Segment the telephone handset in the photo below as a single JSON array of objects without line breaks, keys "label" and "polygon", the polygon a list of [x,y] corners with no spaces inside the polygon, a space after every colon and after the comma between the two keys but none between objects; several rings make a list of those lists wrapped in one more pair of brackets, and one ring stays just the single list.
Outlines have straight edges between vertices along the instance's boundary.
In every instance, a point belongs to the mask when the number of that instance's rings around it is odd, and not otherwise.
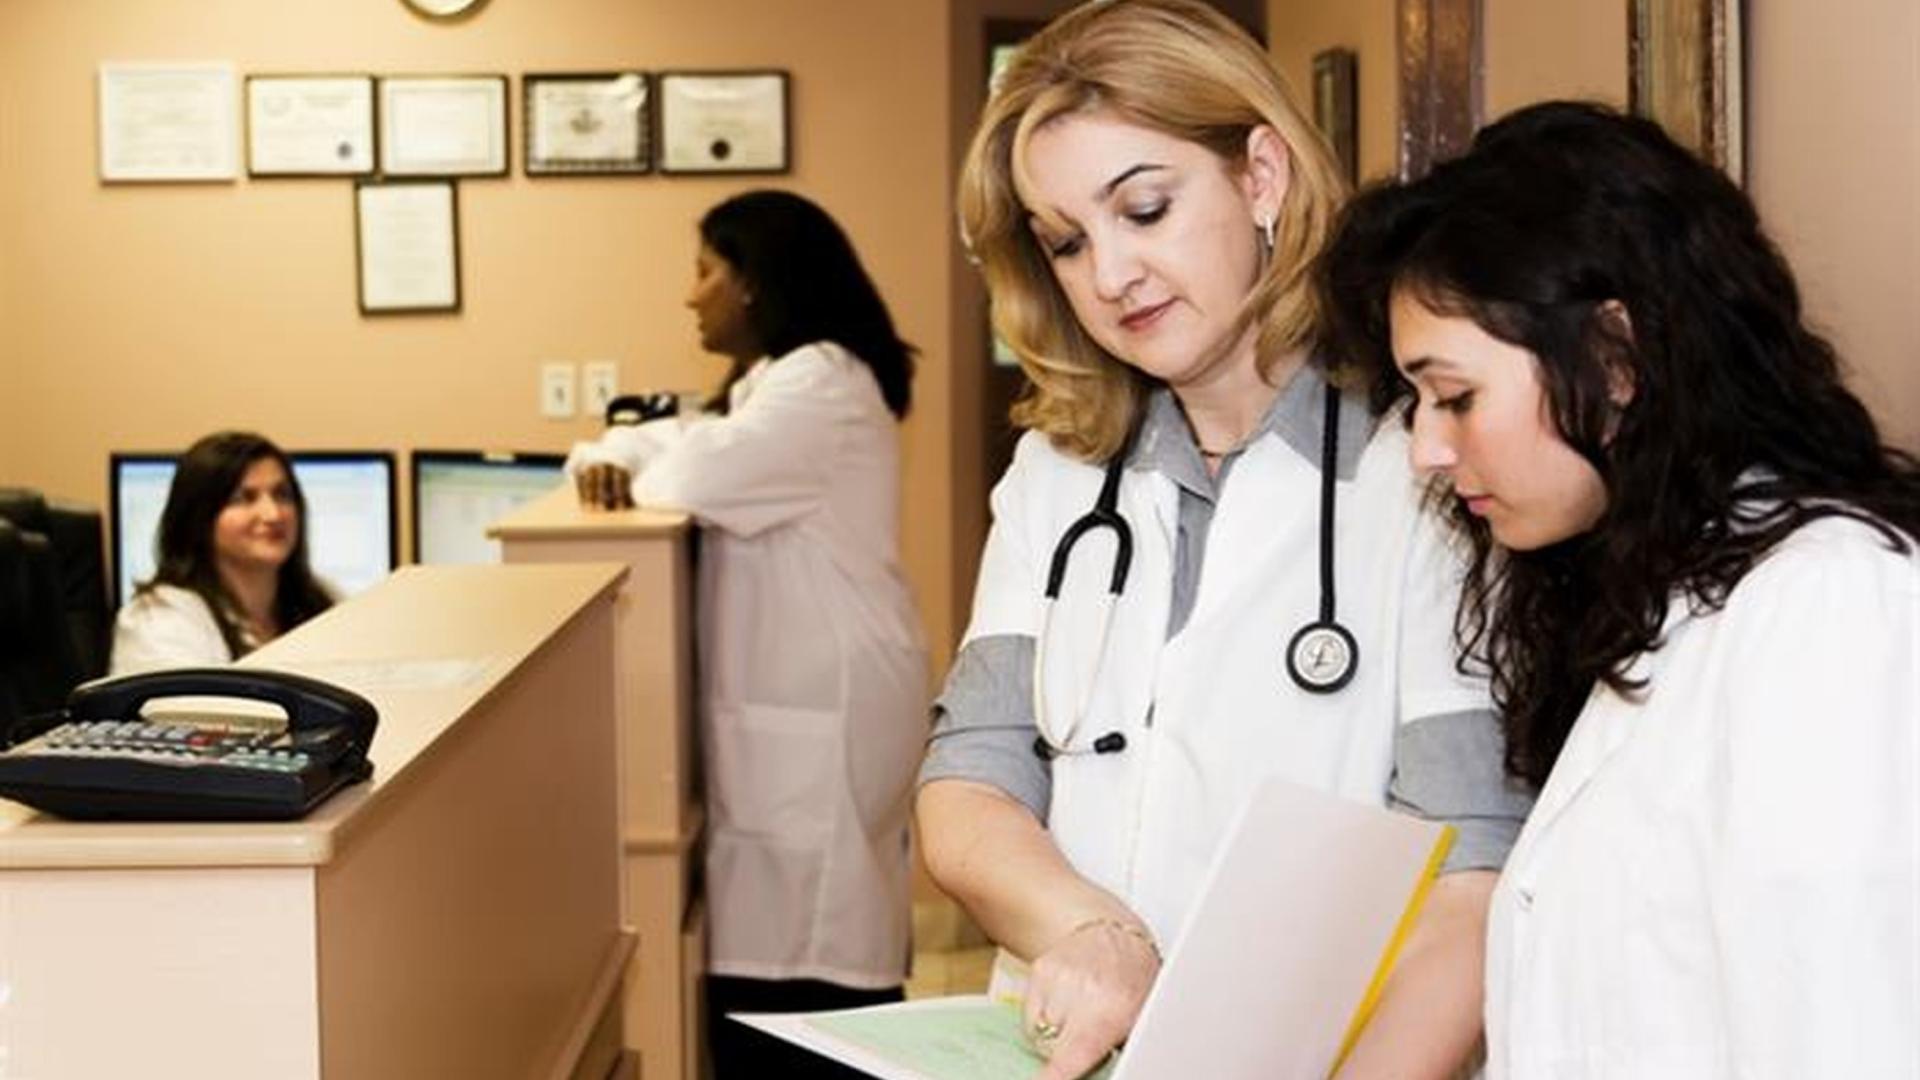
[{"label": "telephone handset", "polygon": [[[66,818],[89,820],[270,820],[302,817],[340,788],[370,777],[372,768],[366,756],[379,720],[373,703],[352,691],[294,673],[242,668],[186,668],[128,676],[88,684],[73,691],[57,727],[0,754],[0,795]],[[286,713],[285,728],[213,723],[198,713],[190,721],[142,717],[141,708],[155,699],[187,696],[239,699],[274,704]]]}]

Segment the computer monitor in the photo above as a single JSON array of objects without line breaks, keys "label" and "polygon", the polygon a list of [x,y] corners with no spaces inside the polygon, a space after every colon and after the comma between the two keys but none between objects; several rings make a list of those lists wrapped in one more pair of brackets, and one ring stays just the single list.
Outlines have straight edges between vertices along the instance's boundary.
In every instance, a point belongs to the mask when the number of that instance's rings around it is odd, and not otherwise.
[{"label": "computer monitor", "polygon": [[[397,554],[395,455],[384,451],[301,451],[289,455],[307,504],[306,528],[310,562],[315,573],[340,597],[353,596],[385,578],[392,570]],[[157,530],[172,481],[177,454],[115,453],[110,455],[111,538],[115,592],[119,604],[129,600],[137,584],[154,574]]]},{"label": "computer monitor", "polygon": [[471,564],[501,562],[501,544],[485,536],[488,527],[528,500],[548,492],[564,481],[563,455],[554,454],[432,450],[417,450],[411,455],[410,476],[414,561],[423,564]]}]

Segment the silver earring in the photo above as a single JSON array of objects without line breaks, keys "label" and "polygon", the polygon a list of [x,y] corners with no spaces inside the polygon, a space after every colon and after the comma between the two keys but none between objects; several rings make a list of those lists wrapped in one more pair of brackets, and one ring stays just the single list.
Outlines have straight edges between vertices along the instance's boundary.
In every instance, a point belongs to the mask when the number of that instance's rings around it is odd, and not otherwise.
[{"label": "silver earring", "polygon": [[1262,215],[1257,223],[1263,239],[1266,252],[1270,254],[1273,250],[1275,245],[1275,220],[1272,216]]}]

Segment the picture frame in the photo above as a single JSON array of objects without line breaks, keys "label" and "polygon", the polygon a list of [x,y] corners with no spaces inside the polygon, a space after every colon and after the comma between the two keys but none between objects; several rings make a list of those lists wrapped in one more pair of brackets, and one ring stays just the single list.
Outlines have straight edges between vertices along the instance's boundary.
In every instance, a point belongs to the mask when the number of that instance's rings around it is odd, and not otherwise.
[{"label": "picture frame", "polygon": [[431,312],[459,312],[461,305],[459,262],[457,185],[449,180],[431,179],[361,180],[354,183],[357,302],[362,316]]},{"label": "picture frame", "polygon": [[383,76],[378,81],[378,156],[382,175],[426,178],[506,176],[508,169],[508,123],[507,76],[498,74],[433,76]]},{"label": "picture frame", "polygon": [[655,79],[659,126],[658,170],[666,174],[785,173],[791,171],[790,75],[780,70],[662,72]]},{"label": "picture frame", "polygon": [[649,76],[638,71],[586,73],[530,73],[522,76],[523,120],[523,172],[529,176],[643,174],[652,170],[652,96]]},{"label": "picture frame", "polygon": [[230,63],[107,62],[97,68],[98,173],[103,182],[181,182],[230,181],[238,178],[239,98],[234,67]]},{"label": "picture frame", "polygon": [[333,177],[372,174],[376,162],[375,113],[375,78],[370,75],[297,75],[255,74],[245,77],[245,103],[248,176],[259,178]]},{"label": "picture frame", "polygon": [[1397,0],[1395,11],[1400,113],[1397,143],[1397,178],[1403,181],[1419,180],[1435,165],[1467,151],[1484,115],[1483,58],[1484,17],[1481,0]]},{"label": "picture frame", "polygon": [[1315,123],[1325,137],[1337,165],[1350,185],[1358,176],[1356,113],[1357,81],[1357,55],[1353,49],[1331,48],[1317,53],[1313,59],[1313,106]]},{"label": "picture frame", "polygon": [[1744,0],[1629,0],[1629,111],[1658,122],[1673,138],[1744,185],[1745,178],[1744,111]]}]

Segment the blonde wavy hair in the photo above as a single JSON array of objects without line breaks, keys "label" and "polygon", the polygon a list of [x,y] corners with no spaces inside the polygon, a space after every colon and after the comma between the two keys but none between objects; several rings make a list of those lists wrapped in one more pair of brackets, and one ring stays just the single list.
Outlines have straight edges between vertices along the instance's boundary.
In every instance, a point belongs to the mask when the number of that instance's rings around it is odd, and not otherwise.
[{"label": "blonde wavy hair", "polygon": [[1030,229],[1014,184],[1017,160],[1035,130],[1061,115],[1091,109],[1205,147],[1236,173],[1245,166],[1249,135],[1261,124],[1276,130],[1289,152],[1291,177],[1277,218],[1274,249],[1240,314],[1233,338],[1257,323],[1257,361],[1263,377],[1280,357],[1312,341],[1319,314],[1307,271],[1328,239],[1345,186],[1318,132],[1302,113],[1288,84],[1259,45],[1241,28],[1201,0],[1092,0],[1060,16],[1018,50],[985,108],[958,178],[958,210],[963,237],[982,271],[991,300],[993,327],[1018,358],[1032,386],[1013,407],[1015,424],[1045,433],[1057,448],[1087,460],[1104,460],[1119,451],[1153,381],[1103,350],[1081,327]]}]

